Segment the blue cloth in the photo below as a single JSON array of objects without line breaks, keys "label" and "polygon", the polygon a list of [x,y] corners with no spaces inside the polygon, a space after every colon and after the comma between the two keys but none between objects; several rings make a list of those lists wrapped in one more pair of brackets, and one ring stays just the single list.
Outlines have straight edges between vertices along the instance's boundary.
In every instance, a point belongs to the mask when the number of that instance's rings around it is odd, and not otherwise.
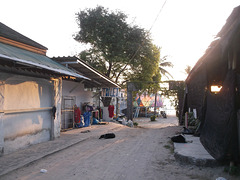
[{"label": "blue cloth", "polygon": [[95,125],[99,123],[99,121],[95,118],[93,118],[93,120],[92,124]]},{"label": "blue cloth", "polygon": [[84,127],[88,127],[90,124],[91,112],[86,112],[83,114],[84,118],[84,123],[85,123]]}]

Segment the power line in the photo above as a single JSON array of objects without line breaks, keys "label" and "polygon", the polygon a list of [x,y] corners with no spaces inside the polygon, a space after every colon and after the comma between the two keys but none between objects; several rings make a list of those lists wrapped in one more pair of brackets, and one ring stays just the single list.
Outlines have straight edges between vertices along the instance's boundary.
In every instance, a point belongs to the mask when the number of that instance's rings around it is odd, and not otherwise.
[{"label": "power line", "polygon": [[[165,1],[162,6],[155,19],[152,25],[148,31],[149,32],[150,32],[157,20],[165,5],[167,1],[168,0],[165,0]],[[144,43],[143,41],[142,43],[138,48],[130,60],[130,61],[133,60],[136,55],[140,49],[141,47]]]},{"label": "power line", "polygon": [[165,5],[167,1],[168,0],[165,0],[165,1],[162,6],[155,19],[152,25],[149,30],[149,32],[150,32],[157,20]]}]

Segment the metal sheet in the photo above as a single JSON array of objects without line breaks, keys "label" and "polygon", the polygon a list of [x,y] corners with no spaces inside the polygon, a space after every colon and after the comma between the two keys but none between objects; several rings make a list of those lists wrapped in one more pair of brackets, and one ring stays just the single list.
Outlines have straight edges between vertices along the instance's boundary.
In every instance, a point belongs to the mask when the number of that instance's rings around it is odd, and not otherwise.
[{"label": "metal sheet", "polygon": [[35,53],[25,50],[12,46],[6,44],[0,43],[0,58],[9,59],[7,60],[19,62],[30,66],[34,66],[40,68],[49,70],[54,72],[79,78],[90,80],[90,79],[86,77],[76,73],[75,72],[60,64],[52,60],[46,56]]}]

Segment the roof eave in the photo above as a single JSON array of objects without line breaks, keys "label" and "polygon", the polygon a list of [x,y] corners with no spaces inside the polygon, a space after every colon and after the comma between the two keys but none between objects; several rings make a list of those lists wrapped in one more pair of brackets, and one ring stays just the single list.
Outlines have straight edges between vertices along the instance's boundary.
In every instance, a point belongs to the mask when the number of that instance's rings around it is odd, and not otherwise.
[{"label": "roof eave", "polygon": [[0,54],[0,58],[2,58],[10,60],[10,61],[14,61],[28,65],[33,66],[40,68],[42,68],[56,73],[59,74],[71,76],[78,78],[89,80],[92,80],[84,76],[78,74],[74,72],[66,71],[67,70],[53,68],[43,64],[39,64],[32,62],[26,60],[13,57],[5,56],[7,55]]}]

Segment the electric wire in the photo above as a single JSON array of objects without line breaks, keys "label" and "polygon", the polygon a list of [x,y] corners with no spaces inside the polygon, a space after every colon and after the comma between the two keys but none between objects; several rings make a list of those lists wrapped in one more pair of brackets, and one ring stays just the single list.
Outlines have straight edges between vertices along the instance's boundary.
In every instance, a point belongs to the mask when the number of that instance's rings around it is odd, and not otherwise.
[{"label": "electric wire", "polygon": [[162,11],[167,1],[168,0],[165,0],[165,1],[162,6],[155,19],[152,25],[149,30],[149,33],[151,31],[158,18]]},{"label": "electric wire", "polygon": [[[156,17],[151,26],[149,30],[148,31],[149,34],[152,29],[157,20],[161,13],[167,1],[168,0],[165,0],[165,1],[162,6]],[[140,44],[138,48],[130,60],[131,61],[134,59],[140,49],[144,43],[143,41],[142,44]]]}]

